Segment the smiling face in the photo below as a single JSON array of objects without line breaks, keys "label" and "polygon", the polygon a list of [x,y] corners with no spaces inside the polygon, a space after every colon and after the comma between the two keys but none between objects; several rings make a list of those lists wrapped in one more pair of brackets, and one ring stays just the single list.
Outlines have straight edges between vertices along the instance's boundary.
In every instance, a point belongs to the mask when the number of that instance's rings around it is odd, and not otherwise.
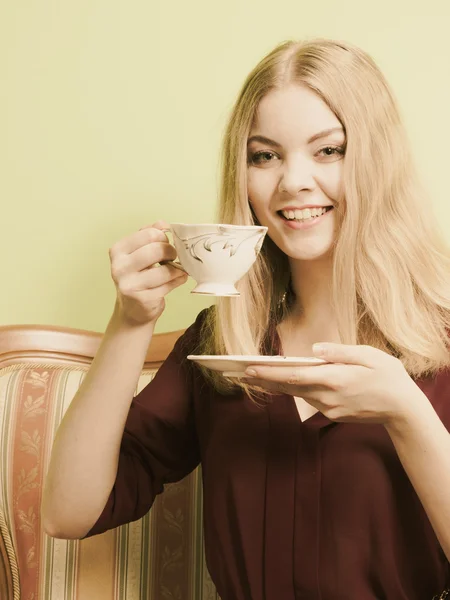
[{"label": "smiling face", "polygon": [[248,197],[254,212],[260,224],[268,227],[268,234],[273,241],[290,259],[302,261],[318,260],[330,257],[336,234],[336,215],[333,207],[341,194],[343,161],[345,150],[345,136],[341,123],[320,97],[309,89],[298,84],[268,93],[260,103],[255,122],[248,138]]}]

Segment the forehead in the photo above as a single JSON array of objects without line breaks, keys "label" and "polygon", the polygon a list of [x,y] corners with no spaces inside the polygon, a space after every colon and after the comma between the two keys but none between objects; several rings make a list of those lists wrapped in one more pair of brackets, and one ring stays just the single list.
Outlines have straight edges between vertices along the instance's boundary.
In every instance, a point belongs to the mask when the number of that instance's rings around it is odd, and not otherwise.
[{"label": "forehead", "polygon": [[341,125],[339,120],[323,100],[314,92],[305,86],[297,85],[291,85],[283,89],[270,91],[259,104],[252,129],[252,134],[258,132],[281,141],[280,137],[286,139],[311,136],[321,130]]}]

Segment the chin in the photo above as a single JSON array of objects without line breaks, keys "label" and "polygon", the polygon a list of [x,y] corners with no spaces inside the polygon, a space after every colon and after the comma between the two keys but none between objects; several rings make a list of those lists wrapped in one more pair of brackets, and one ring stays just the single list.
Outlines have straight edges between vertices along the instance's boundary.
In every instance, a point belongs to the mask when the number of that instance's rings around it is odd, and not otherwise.
[{"label": "chin", "polygon": [[288,240],[284,239],[278,235],[270,236],[270,231],[268,231],[268,235],[276,246],[290,259],[300,261],[318,261],[331,258],[333,253],[334,239],[322,240],[318,239],[302,240]]},{"label": "chin", "polygon": [[331,260],[332,256],[331,249],[320,252],[300,252],[298,251],[289,253],[285,252],[289,259],[293,261],[304,262],[319,262]]}]

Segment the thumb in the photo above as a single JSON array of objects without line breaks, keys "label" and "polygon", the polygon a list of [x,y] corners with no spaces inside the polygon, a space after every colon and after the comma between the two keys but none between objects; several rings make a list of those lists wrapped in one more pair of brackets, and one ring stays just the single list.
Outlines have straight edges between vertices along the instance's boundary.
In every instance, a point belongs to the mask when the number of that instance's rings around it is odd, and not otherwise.
[{"label": "thumb", "polygon": [[373,367],[379,357],[379,350],[373,347],[364,345],[349,345],[327,342],[321,342],[313,345],[312,349],[315,356],[334,363],[352,364]]}]

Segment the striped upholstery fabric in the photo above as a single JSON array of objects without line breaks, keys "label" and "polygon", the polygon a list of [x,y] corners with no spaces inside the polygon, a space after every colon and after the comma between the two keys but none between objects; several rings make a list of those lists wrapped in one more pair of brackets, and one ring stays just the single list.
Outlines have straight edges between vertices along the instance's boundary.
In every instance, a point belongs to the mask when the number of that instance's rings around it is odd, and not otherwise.
[{"label": "striped upholstery fabric", "polygon": [[[86,372],[84,367],[60,367],[36,364],[21,364],[0,369],[0,514],[3,518],[3,538],[10,536],[9,556],[14,588],[13,597],[4,600],[118,600],[215,600],[219,598],[205,566],[202,528],[201,475],[200,468],[179,483],[167,485],[148,514],[139,521],[82,541],[55,540],[42,532],[40,525],[40,505],[43,481],[47,468],[55,432]],[[152,379],[154,372],[142,372],[137,392]]]}]

